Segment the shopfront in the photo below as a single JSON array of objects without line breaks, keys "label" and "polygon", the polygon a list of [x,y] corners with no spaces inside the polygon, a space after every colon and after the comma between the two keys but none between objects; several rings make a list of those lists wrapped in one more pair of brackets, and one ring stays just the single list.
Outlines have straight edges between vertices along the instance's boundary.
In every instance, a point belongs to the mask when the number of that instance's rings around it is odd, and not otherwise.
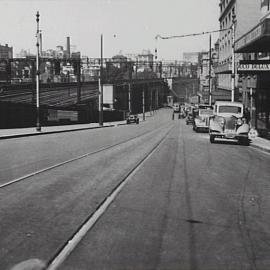
[{"label": "shopfront", "polygon": [[244,60],[240,62],[237,68],[237,73],[239,74],[241,82],[241,87],[242,101],[254,115],[254,125],[262,135],[270,131],[270,122],[269,118],[270,104],[270,18],[266,18],[247,33],[235,42],[235,52],[244,54]]}]

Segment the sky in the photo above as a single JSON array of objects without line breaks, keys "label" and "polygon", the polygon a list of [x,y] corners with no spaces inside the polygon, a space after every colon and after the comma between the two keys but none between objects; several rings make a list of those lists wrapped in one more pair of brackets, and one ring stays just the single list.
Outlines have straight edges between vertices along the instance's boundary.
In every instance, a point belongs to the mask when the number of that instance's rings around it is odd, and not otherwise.
[{"label": "sky", "polygon": [[[35,54],[36,34],[36,12],[40,12],[40,26],[43,38],[43,50],[54,49],[59,45],[66,46],[66,37],[70,36],[72,45],[76,45],[76,49],[83,55],[90,57],[100,57],[100,38],[103,34],[103,52],[105,58],[121,53],[125,54],[132,53],[137,54],[149,49],[153,53],[157,46],[159,60],[181,60],[183,52],[194,52],[209,49],[209,35],[173,39],[167,40],[155,39],[157,34],[164,36],[199,33],[219,29],[219,24],[218,20],[219,10],[218,0],[0,0],[0,8],[1,12],[0,21],[0,45],[6,44],[13,46],[14,56],[22,49],[29,50]],[[218,34],[213,34],[212,40],[217,41]]]}]

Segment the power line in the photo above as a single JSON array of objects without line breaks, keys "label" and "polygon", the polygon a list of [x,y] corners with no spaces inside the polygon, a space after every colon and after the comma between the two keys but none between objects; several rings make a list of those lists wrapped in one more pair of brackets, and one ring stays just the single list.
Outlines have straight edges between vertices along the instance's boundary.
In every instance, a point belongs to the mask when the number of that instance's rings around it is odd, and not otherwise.
[{"label": "power line", "polygon": [[162,39],[166,39],[181,38],[185,37],[196,36],[208,34],[219,32],[225,31],[230,29],[232,28],[227,28],[225,29],[221,29],[217,30],[209,31],[198,33],[194,33],[190,34],[180,35],[166,36],[156,35],[155,39],[157,40],[158,38]]}]

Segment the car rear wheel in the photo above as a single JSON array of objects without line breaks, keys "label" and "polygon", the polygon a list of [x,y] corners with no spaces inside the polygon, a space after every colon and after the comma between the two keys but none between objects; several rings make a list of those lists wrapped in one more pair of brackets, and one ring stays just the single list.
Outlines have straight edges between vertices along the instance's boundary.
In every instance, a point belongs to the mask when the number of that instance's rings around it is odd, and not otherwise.
[{"label": "car rear wheel", "polygon": [[250,142],[248,138],[240,138],[238,141],[239,145],[249,146]]}]

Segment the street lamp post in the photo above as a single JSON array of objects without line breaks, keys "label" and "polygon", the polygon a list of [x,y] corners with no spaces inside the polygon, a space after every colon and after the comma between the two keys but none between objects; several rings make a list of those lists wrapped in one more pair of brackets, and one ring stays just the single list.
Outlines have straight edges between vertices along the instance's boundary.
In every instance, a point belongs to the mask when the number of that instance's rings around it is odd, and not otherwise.
[{"label": "street lamp post", "polygon": [[235,90],[235,43],[235,20],[236,16],[233,12],[232,17],[232,55],[231,72],[232,70],[231,79],[231,101],[234,102]]},{"label": "street lamp post", "polygon": [[40,16],[38,10],[36,16],[37,27],[36,38],[37,38],[36,43],[37,50],[36,55],[36,115],[36,129],[37,131],[41,131],[40,116],[40,112],[39,95],[39,79],[40,75],[39,64],[39,45],[40,47],[39,40],[40,33],[39,26],[39,18]]},{"label": "street lamp post", "polygon": [[248,83],[250,94],[250,127],[253,128],[254,117],[253,114],[253,89],[251,83],[251,77],[249,76],[246,78],[248,79]]},{"label": "street lamp post", "polygon": [[101,47],[100,63],[100,70],[99,87],[99,125],[102,126],[103,126],[103,36],[101,33],[101,44],[100,42]]},{"label": "street lamp post", "polygon": [[145,121],[145,84],[143,84],[142,98],[143,112],[143,121]]}]

